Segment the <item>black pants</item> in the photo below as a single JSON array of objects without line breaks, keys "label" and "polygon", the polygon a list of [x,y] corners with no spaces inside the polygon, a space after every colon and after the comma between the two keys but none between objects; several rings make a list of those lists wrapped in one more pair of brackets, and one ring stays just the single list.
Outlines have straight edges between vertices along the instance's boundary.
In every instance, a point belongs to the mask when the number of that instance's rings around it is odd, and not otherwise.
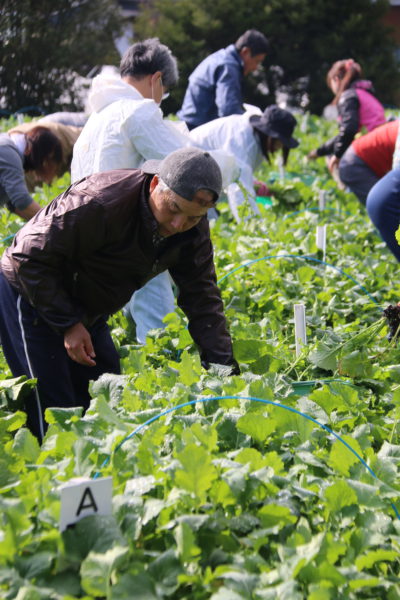
[{"label": "black pants", "polygon": [[37,378],[36,390],[25,400],[25,409],[27,413],[27,425],[34,435],[42,439],[47,427],[43,417],[47,407],[70,407],[81,406],[86,409],[89,405],[90,399],[88,388],[90,380],[95,380],[104,372],[120,373],[119,358],[111,337],[105,317],[97,320],[93,326],[88,328],[96,354],[96,366],[92,367],[81,365],[70,359],[64,347],[64,336],[54,332],[39,315],[37,311],[18,294],[9,284],[4,276],[0,271],[0,334],[4,354],[14,377],[25,375],[30,378]]}]

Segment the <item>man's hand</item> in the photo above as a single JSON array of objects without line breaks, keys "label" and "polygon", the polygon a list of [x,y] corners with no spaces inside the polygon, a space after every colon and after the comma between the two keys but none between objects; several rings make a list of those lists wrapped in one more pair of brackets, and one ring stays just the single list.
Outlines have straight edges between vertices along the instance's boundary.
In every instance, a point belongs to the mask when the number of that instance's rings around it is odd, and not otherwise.
[{"label": "man's hand", "polygon": [[94,349],[93,347],[91,337],[89,333],[82,323],[77,323],[64,332],[64,345],[70,358],[76,362],[83,365],[92,366],[96,366]]},{"label": "man's hand", "polygon": [[236,360],[234,360],[233,364],[229,365],[224,365],[216,363],[210,363],[204,360],[200,362],[206,370],[210,370],[219,376],[225,376],[240,375],[240,368]]},{"label": "man's hand", "polygon": [[313,150],[311,150],[307,155],[307,159],[310,160],[314,160],[318,158],[317,150],[315,149]]},{"label": "man's hand", "polygon": [[328,168],[331,174],[332,174],[338,169],[339,163],[339,158],[334,155],[331,155],[328,161]]}]

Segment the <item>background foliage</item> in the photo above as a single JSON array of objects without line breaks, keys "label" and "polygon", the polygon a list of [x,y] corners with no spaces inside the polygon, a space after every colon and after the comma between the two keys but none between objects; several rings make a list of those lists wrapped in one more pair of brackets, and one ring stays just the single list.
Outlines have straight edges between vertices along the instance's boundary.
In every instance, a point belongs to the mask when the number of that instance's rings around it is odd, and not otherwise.
[{"label": "background foliage", "polygon": [[[72,85],[77,73],[84,76],[94,66],[99,64],[118,63],[118,54],[114,46],[113,38],[119,33],[121,24],[116,0],[33,0],[2,0],[0,12],[0,100],[2,107],[12,112],[31,105],[38,105],[48,113],[61,108],[75,110],[80,108]],[[59,98],[64,92],[68,92],[67,97],[63,99]]]},{"label": "background foliage", "polygon": [[[133,23],[136,39],[158,36],[162,42],[168,45],[179,60],[181,76],[179,85],[163,106],[166,113],[174,113],[180,107],[188,77],[196,65],[210,53],[233,42],[248,28],[256,27],[265,33],[272,43],[264,70],[245,79],[244,100],[263,107],[276,101],[275,92],[290,89],[295,104],[301,104],[306,83],[310,101],[309,110],[317,114],[333,98],[325,82],[326,71],[335,60],[351,56],[362,64],[366,76],[373,80],[379,98],[386,104],[394,104],[398,99],[400,80],[394,52],[394,44],[381,20],[389,7],[389,1],[343,0],[261,0],[202,0],[142,0],[140,17]],[[38,105],[48,112],[61,109],[78,110],[83,106],[73,84],[77,72],[83,77],[95,66],[103,64],[119,65],[119,56],[113,41],[119,34],[123,23],[117,0],[19,0],[2,0],[0,30],[0,106],[12,112],[31,105]]]},{"label": "background foliage", "polygon": [[[164,108],[175,113],[181,103],[188,78],[194,67],[207,55],[235,41],[248,28],[258,28],[271,40],[271,51],[267,57],[265,73],[247,78],[245,100],[263,108],[274,101],[274,93],[278,87],[290,85],[296,89],[300,78],[309,78],[310,111],[318,113],[333,98],[325,82],[326,73],[332,63],[339,59],[351,57],[360,62],[364,69],[365,75],[373,80],[378,96],[384,103],[391,104],[395,102],[400,83],[394,52],[394,44],[381,20],[389,7],[389,1],[343,0],[264,0],[202,0],[150,0],[142,3],[142,12],[135,26],[135,32],[142,38],[157,36],[170,47],[178,59],[181,73],[179,88]],[[267,83],[270,95],[263,95],[255,88],[262,82]],[[297,95],[297,101],[302,97],[300,92]]]}]

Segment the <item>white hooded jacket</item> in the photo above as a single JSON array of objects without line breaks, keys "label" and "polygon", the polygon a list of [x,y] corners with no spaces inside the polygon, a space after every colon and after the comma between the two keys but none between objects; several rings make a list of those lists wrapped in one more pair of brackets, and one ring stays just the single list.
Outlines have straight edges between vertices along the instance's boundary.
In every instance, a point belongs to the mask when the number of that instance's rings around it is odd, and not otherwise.
[{"label": "white hooded jacket", "polygon": [[[262,152],[260,143],[255,135],[249,119],[252,114],[262,114],[259,108],[248,105],[249,109],[242,115],[232,115],[216,119],[191,130],[190,133],[193,143],[211,152],[216,149],[220,149],[236,159],[236,164],[240,172],[239,181],[245,192],[248,202],[255,213],[260,214],[255,200],[254,177],[253,173],[262,163],[264,157]],[[237,184],[231,182],[226,191],[231,209],[236,219],[240,222],[237,207],[245,201],[245,196]]]},{"label": "white hooded jacket", "polygon": [[193,144],[189,136],[179,130],[172,121],[165,120],[160,109],[154,100],[145,98],[132,86],[126,83],[117,76],[100,75],[94,78],[88,101],[91,114],[74,147],[71,174],[72,183],[95,172],[126,168],[139,168],[147,159],[161,159],[174,150]]}]

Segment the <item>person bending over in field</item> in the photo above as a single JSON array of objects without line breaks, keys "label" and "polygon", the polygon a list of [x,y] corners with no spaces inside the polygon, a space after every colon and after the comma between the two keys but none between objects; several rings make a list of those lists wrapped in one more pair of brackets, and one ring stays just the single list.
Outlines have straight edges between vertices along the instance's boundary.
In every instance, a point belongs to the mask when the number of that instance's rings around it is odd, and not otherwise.
[{"label": "person bending over in field", "polygon": [[399,137],[399,120],[390,121],[368,133],[355,139],[342,157],[339,164],[339,173],[340,179],[357,197],[361,203],[365,206],[368,194],[373,186],[392,169],[399,165],[400,157],[395,160],[395,154],[396,142]]},{"label": "person bending over in field", "polygon": [[368,80],[361,80],[362,71],[361,66],[352,59],[335,61],[327,75],[327,84],[335,96],[333,104],[338,106],[339,132],[336,136],[308,154],[308,158],[312,160],[324,156],[329,156],[328,167],[332,174],[337,173],[340,159],[352,142],[357,133],[363,128],[370,131],[386,122],[383,105],[374,96],[372,83]]},{"label": "person bending over in field", "polygon": [[33,200],[27,186],[25,175],[29,175],[35,183],[45,182],[49,184],[55,177],[62,160],[62,148],[59,139],[45,127],[35,126],[25,133],[13,132],[0,134],[0,205],[6,206],[10,211],[14,212],[27,221],[36,214],[41,208],[39,204]]},{"label": "person bending over in field", "polygon": [[213,363],[229,366],[232,373],[239,372],[233,355],[231,338],[227,328],[220,292],[217,286],[207,212],[216,202],[221,191],[222,179],[218,165],[208,152],[189,147],[174,152],[161,161],[148,161],[139,169],[123,169],[94,174],[74,184],[42,210],[17,233],[12,244],[4,253],[0,265],[0,334],[6,359],[14,376],[24,375],[38,380],[35,393],[25,401],[28,425],[32,432],[41,439],[45,433],[44,412],[47,407],[88,407],[90,399],[88,384],[105,372],[120,373],[119,356],[113,344],[107,323],[108,316],[122,308],[134,291],[158,274],[168,269],[178,289],[178,304],[188,317],[190,334],[199,346],[203,367]]},{"label": "person bending over in field", "polygon": [[[282,150],[284,164],[286,164],[290,149],[298,146],[298,141],[292,137],[293,132],[296,125],[296,120],[290,112],[273,105],[266,108],[262,114],[252,114],[248,112],[242,115],[233,115],[216,119],[191,130],[190,135],[194,142],[207,150],[222,148],[235,157],[240,171],[239,180],[246,192],[247,197],[254,211],[259,212],[255,201],[256,191],[260,193],[260,182],[254,182],[253,172],[261,165],[264,158],[270,163],[270,156],[278,150]],[[237,207],[245,201],[244,195],[234,182],[226,190],[230,206],[235,218],[239,219]]]},{"label": "person bending over in field", "polygon": [[269,48],[269,42],[263,34],[255,29],[250,29],[240,36],[235,43],[217,51],[207,57],[198,65],[190,76],[182,107],[176,115],[191,129],[197,127],[214,119],[244,112],[242,94],[242,85],[243,77],[256,70],[263,63]]},{"label": "person bending over in field", "polygon": [[[94,78],[88,99],[91,114],[74,149],[71,174],[72,183],[93,173],[123,168],[139,168],[146,160],[163,158],[173,151],[183,147],[193,145],[189,137],[180,132],[171,121],[164,119],[160,107],[163,98],[178,81],[177,61],[167,46],[161,44],[156,37],[132,44],[125,53],[120,63],[120,77],[103,73]],[[163,318],[175,309],[175,300],[168,271],[164,271],[134,294],[127,305],[126,312],[136,325],[136,338],[139,343],[145,343],[148,330],[164,327]]]},{"label": "person bending over in field", "polygon": [[[72,113],[64,113],[60,112],[51,114],[37,120],[19,124],[7,131],[8,135],[14,136],[16,134],[28,134],[35,128],[39,126],[46,129],[55,135],[61,144],[62,152],[62,160],[59,162],[55,176],[60,177],[70,170],[73,150],[73,147],[77,140],[82,130],[82,126],[69,125],[56,120],[58,119],[69,118],[62,115],[69,115]],[[32,192],[37,184],[42,183],[35,177],[35,173],[28,170],[25,174],[25,180],[29,191]]]}]

